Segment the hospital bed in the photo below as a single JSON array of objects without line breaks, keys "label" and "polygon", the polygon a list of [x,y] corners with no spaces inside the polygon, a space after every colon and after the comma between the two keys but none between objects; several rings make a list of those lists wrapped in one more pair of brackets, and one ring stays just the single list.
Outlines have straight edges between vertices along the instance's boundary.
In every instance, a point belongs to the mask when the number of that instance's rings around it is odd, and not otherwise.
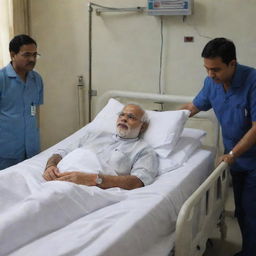
[{"label": "hospital bed", "polygon": [[[21,163],[4,170],[0,173],[1,207],[1,221],[5,220],[10,222],[10,228],[5,224],[0,224],[0,255],[9,255],[16,256],[31,255],[35,256],[44,255],[77,255],[126,256],[143,255],[148,256],[163,255],[188,256],[202,255],[205,248],[206,241],[211,236],[211,232],[219,223],[223,228],[223,209],[227,184],[227,166],[223,163],[213,171],[217,151],[199,147],[204,133],[190,128],[185,128],[179,135],[171,153],[172,159],[164,155],[159,175],[153,184],[130,191],[125,191],[117,188],[106,190],[91,187],[81,192],[89,195],[87,203],[99,200],[99,205],[78,213],[74,202],[79,195],[79,191],[87,187],[74,184],[62,185],[67,182],[55,182],[45,183],[42,177],[42,173],[48,158],[56,149],[61,148],[80,138],[89,129],[96,129],[96,124],[112,115],[116,107],[121,108],[121,103],[113,98],[140,101],[149,100],[169,104],[179,104],[191,101],[190,97],[150,94],[119,91],[109,91],[98,100],[98,110],[107,104],[96,117],[93,122],[57,144],[34,157]],[[41,221],[28,217],[25,212],[20,221],[14,219],[10,216],[17,217],[18,210],[23,211],[19,206],[23,201],[22,195],[28,196],[39,191],[49,193],[57,198],[55,202],[47,201],[47,206],[37,203],[37,210],[29,209],[42,215]],[[218,147],[219,127],[212,113],[205,113],[198,116],[200,122],[205,119],[210,120],[212,125],[214,148]],[[165,119],[171,113],[165,112],[150,112],[154,118],[162,114]],[[60,190],[69,195],[67,199],[51,189],[60,186]],[[46,217],[48,212],[52,213],[53,209],[59,209],[53,220]],[[12,234],[12,222],[19,226],[18,231]],[[62,221],[62,215],[68,216]],[[47,184],[52,184],[50,190]],[[108,129],[102,125],[103,129]],[[161,154],[166,152],[161,150]],[[107,111],[106,108],[111,105]]]}]

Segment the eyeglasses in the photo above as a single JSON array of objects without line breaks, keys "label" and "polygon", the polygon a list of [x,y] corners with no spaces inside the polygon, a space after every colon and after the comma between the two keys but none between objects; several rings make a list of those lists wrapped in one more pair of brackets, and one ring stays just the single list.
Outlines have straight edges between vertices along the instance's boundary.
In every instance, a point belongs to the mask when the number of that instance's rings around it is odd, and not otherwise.
[{"label": "eyeglasses", "polygon": [[119,118],[127,116],[127,118],[134,121],[138,120],[138,118],[134,115],[130,113],[119,112],[118,115]]},{"label": "eyeglasses", "polygon": [[26,52],[24,53],[20,53],[21,56],[27,59],[32,58],[30,57],[37,58],[41,56],[38,52],[37,54],[37,52],[33,53]]}]

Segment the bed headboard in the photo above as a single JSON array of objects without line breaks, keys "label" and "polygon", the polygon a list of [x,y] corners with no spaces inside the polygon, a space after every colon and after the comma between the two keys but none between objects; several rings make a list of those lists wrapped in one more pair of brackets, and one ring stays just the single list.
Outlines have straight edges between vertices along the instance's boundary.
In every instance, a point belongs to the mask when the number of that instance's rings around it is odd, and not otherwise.
[{"label": "bed headboard", "polygon": [[[192,102],[193,98],[189,96],[169,95],[164,95],[149,93],[139,92],[123,91],[115,90],[111,90],[106,92],[96,100],[96,109],[97,113],[105,106],[110,98],[115,98],[122,102],[126,100],[135,101],[143,105],[142,101],[149,101],[163,104],[167,103],[166,105],[170,104],[176,106],[176,107],[189,102]],[[206,143],[207,146],[213,146],[218,152],[219,148],[219,144],[220,131],[219,124],[212,110],[205,112],[200,112],[190,120],[195,120],[197,124],[195,128],[203,129],[202,124],[204,123],[201,121],[206,121],[210,122],[210,131],[211,143]],[[170,109],[162,109],[165,110],[172,110]],[[144,108],[148,109],[147,107]]]}]

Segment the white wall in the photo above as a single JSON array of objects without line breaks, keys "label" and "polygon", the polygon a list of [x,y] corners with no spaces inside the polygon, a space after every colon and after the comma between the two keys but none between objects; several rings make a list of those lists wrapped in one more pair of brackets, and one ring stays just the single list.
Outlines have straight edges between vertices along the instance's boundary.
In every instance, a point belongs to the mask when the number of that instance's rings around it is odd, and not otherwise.
[{"label": "white wall", "polygon": [[[43,148],[50,146],[78,129],[77,98],[76,84],[78,75],[83,74],[88,84],[88,0],[31,0],[31,23],[32,35],[38,41],[40,52],[43,56],[38,63],[37,69],[43,76],[45,83],[45,102],[41,112],[41,120],[42,142]],[[200,55],[203,47],[211,38],[223,36],[232,39],[237,47],[238,62],[256,67],[256,30],[254,29],[256,8],[256,0],[194,0],[194,14],[186,18],[183,23],[182,17],[165,16],[163,20],[164,48],[163,71],[162,82],[165,87],[165,92],[170,94],[195,95],[202,85],[202,81],[206,75]],[[92,87],[98,91],[98,96],[108,89],[115,89],[154,92],[158,92],[159,59],[160,51],[160,18],[145,14],[127,13],[104,13],[98,17],[93,11],[93,60]],[[146,0],[95,0],[96,3],[112,7],[125,7],[146,6]],[[194,43],[188,43],[183,42],[184,36],[194,36]]]},{"label": "white wall", "polygon": [[38,61],[37,65],[37,69],[43,77],[45,88],[45,101],[40,113],[40,118],[42,149],[46,148],[64,138],[78,129],[77,94],[77,90],[76,86],[78,79],[78,74],[87,77],[88,56],[87,51],[88,46],[87,25],[87,2],[80,0],[33,0],[30,2],[31,8],[31,26],[32,36],[36,39],[39,46],[38,50],[42,56]]}]

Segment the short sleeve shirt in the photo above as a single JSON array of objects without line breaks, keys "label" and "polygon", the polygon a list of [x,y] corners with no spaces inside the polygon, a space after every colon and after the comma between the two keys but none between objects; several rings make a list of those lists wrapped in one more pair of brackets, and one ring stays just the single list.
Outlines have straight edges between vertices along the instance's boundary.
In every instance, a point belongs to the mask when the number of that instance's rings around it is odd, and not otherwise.
[{"label": "short sleeve shirt", "polygon": [[146,142],[139,138],[129,139],[120,138],[118,135],[105,132],[89,132],[79,140],[73,143],[64,149],[58,149],[55,153],[59,154],[63,157],[70,153],[74,152],[78,148],[88,149],[96,154],[101,166],[100,172],[103,174],[116,175],[131,175],[136,176],[146,185],[151,184],[157,175],[159,163],[158,158],[152,147],[149,146]]},{"label": "short sleeve shirt", "polygon": [[[225,149],[225,153],[229,152],[240,140],[252,126],[252,122],[256,121],[256,70],[253,68],[238,64],[237,65],[236,70],[232,80],[230,89],[226,92],[225,91],[222,84],[216,83],[212,78],[208,77],[205,79],[203,87],[192,103],[201,111],[206,111],[213,108],[217,118],[221,125],[224,145]],[[236,160],[232,167],[233,170],[256,170],[256,146],[254,146]]]},{"label": "short sleeve shirt", "polygon": [[15,71],[10,62],[7,66],[0,70],[0,158],[20,158],[31,157],[39,152],[40,148],[39,133],[37,125],[36,115],[32,113],[35,107],[43,103],[43,82],[41,77],[37,72],[33,71],[28,72],[26,82],[22,81]]}]

